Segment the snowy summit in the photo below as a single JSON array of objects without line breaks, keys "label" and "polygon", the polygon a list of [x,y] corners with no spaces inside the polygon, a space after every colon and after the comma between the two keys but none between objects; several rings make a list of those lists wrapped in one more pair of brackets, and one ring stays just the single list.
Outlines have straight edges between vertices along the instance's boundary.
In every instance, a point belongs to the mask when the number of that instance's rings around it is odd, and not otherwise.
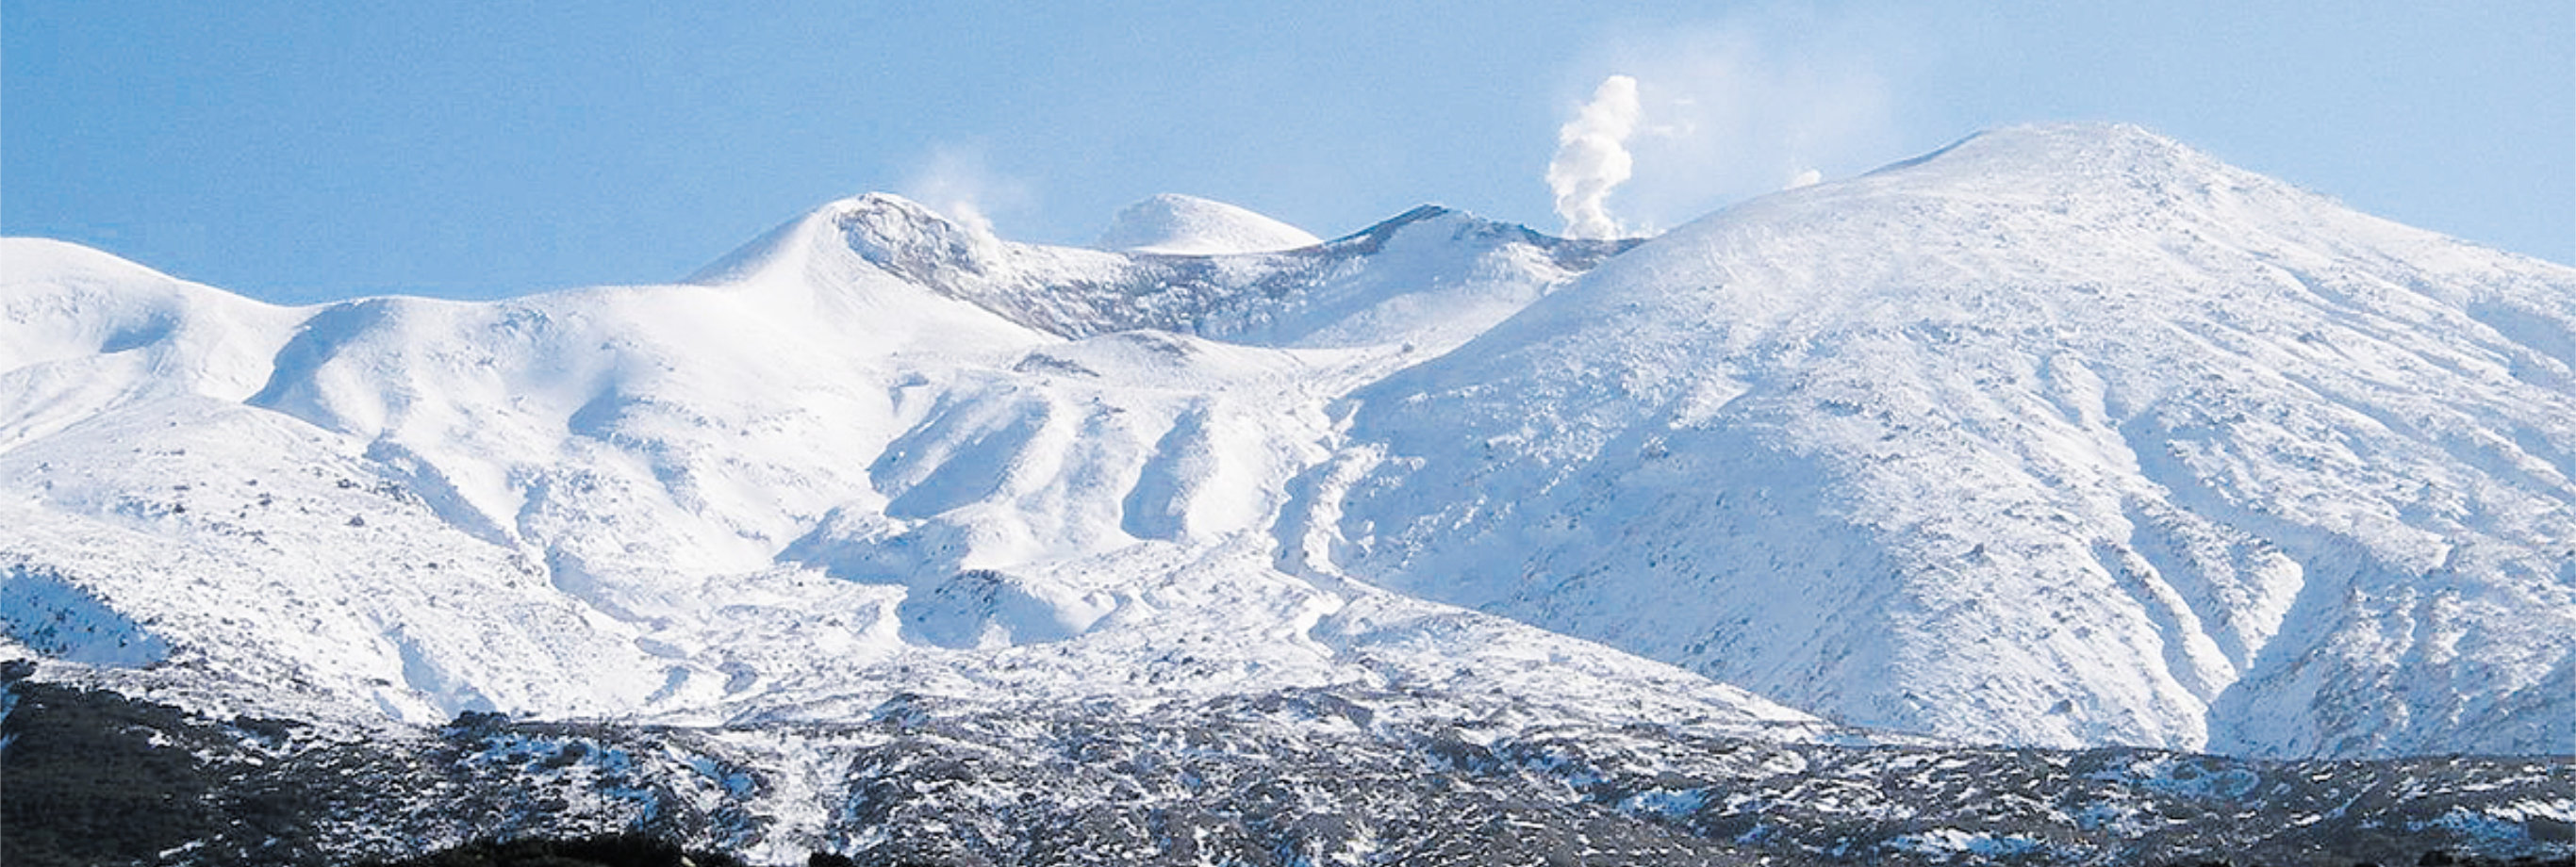
[{"label": "snowy summit", "polygon": [[1238,206],[1181,194],[1163,193],[1124,207],[1093,246],[1106,250],[1165,255],[1222,255],[1282,251],[1317,245],[1320,239],[1302,229]]}]

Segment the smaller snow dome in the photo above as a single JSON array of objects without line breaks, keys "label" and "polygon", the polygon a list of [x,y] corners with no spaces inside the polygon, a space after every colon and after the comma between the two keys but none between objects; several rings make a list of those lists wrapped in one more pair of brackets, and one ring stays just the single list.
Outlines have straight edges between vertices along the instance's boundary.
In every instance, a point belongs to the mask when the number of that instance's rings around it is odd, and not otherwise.
[{"label": "smaller snow dome", "polygon": [[1171,255],[1218,255],[1277,251],[1317,245],[1321,239],[1301,229],[1237,206],[1192,196],[1166,193],[1153,196],[1122,209],[1093,246],[1104,250]]}]

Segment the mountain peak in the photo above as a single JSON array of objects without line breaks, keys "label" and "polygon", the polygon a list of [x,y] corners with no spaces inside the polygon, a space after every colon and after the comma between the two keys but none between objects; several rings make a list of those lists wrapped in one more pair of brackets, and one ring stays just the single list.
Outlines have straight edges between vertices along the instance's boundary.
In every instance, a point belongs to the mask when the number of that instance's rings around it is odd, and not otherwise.
[{"label": "mountain peak", "polygon": [[839,219],[859,218],[883,222],[890,221],[911,223],[957,225],[956,221],[925,204],[898,194],[879,191],[872,191],[831,202],[820,208],[818,212]]},{"label": "mountain peak", "polygon": [[1977,132],[1929,153],[1886,165],[1863,176],[1871,185],[1891,182],[2006,192],[2016,189],[2093,195],[2158,190],[2173,192],[2227,188],[2287,188],[2275,181],[2234,167],[2179,142],[2136,125],[2119,123],[2068,122],[2009,126]]},{"label": "mountain peak", "polygon": [[979,262],[992,258],[999,241],[987,230],[963,224],[909,199],[887,193],[871,193],[836,203],[825,209],[844,242],[867,260],[895,273],[925,281],[941,267],[959,267],[980,270]]},{"label": "mountain peak", "polygon": [[1130,205],[1120,211],[1095,244],[1100,249],[1151,254],[1178,255],[1219,255],[1271,252],[1308,247],[1321,243],[1319,238],[1292,225],[1231,204],[1180,194],[1161,193]]},{"label": "mountain peak", "polygon": [[915,278],[942,265],[977,260],[979,249],[997,244],[989,235],[963,225],[914,200],[886,192],[871,192],[829,202],[786,222],[695,272],[683,282],[716,285],[744,280],[786,261],[802,264],[819,247],[845,247],[879,267]]}]

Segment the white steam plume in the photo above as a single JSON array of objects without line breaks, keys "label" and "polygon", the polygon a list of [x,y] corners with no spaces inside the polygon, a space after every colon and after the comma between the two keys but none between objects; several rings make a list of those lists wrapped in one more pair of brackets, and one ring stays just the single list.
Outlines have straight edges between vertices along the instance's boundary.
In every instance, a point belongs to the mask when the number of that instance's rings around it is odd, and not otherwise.
[{"label": "white steam plume", "polygon": [[1631,177],[1633,162],[1624,142],[1635,132],[1641,113],[1636,80],[1623,74],[1607,77],[1575,117],[1559,129],[1559,147],[1547,170],[1546,180],[1554,196],[1556,213],[1565,221],[1565,235],[1575,238],[1610,238],[1618,236],[1622,228],[1607,210],[1606,199],[1611,191]]},{"label": "white steam plume", "polygon": [[1920,78],[1930,59],[1906,13],[1857,10],[1825,11],[1813,7],[1887,4],[1735,3],[1703,22],[1661,22],[1639,29],[1613,31],[1574,64],[1576,69],[1617,70],[1647,84],[1640,91],[1642,121],[1623,145],[1637,175],[1651,180],[1619,186],[1614,210],[1629,233],[1690,221],[1736,201],[1795,186],[1811,168],[1818,180],[1848,175],[1901,155],[1902,144],[1921,135],[1906,135],[1898,84]]}]

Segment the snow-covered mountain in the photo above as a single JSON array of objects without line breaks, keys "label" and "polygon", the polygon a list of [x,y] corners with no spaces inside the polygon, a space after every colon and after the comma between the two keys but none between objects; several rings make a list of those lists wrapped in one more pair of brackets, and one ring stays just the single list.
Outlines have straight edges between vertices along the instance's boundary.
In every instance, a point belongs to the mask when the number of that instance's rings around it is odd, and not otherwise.
[{"label": "snow-covered mountain", "polygon": [[2576,751],[2576,271],[2387,224],[2123,126],[2004,129],[1872,174],[1754,200],[1647,242],[1569,241],[1431,206],[1327,243],[1231,206],[1165,196],[1139,206],[1094,250],[1006,242],[889,195],[858,196],[793,220],[678,285],[587,289],[478,304],[393,297],[275,308],[54,241],[0,241],[0,613],[11,654],[49,659],[40,678],[88,679],[203,711],[437,723],[468,709],[704,726],[833,722],[906,695],[1138,710],[1301,688],[1503,696],[1528,719],[1667,726],[1786,741],[1859,737],[1819,718],[1983,744],[2168,746],[2276,756]]},{"label": "snow-covered mountain", "polygon": [[[1509,688],[1569,712],[1698,718],[1755,729],[1817,727],[1811,718],[1709,681],[1591,644],[1357,585],[1277,572],[1267,535],[1296,475],[1327,457],[1328,401],[1496,320],[1619,246],[1573,244],[1431,208],[1334,244],[1270,256],[1189,258],[1026,246],[980,237],[905,200],[871,195],[833,204],[782,228],[684,285],[597,289],[478,304],[381,297],[293,311],[265,306],[53,241],[9,241],[0,428],[0,597],[13,639],[41,656],[157,668],[152,688],[208,705],[441,722],[464,710],[702,722],[825,718],[902,692],[1131,702],[1347,682],[1390,688]],[[1189,322],[1242,343],[1138,326]],[[1275,349],[1261,340],[1356,345]]]},{"label": "snow-covered mountain", "polygon": [[1308,567],[1594,639],[1847,721],[1994,743],[2159,745],[2259,755],[2576,752],[2576,272],[2386,223],[2128,127],[2057,126],[1991,132],[1857,179],[1782,193],[1704,218],[1611,261],[1458,350],[1355,391],[1349,438],[1309,505]]}]

